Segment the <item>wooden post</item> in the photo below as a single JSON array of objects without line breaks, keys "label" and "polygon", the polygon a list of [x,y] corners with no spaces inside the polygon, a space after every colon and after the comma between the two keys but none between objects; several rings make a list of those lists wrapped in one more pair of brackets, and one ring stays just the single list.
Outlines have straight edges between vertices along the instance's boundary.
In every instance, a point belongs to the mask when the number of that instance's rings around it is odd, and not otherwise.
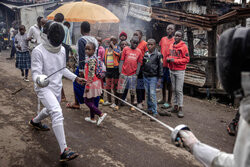
[{"label": "wooden post", "polygon": [[165,5],[166,0],[162,0],[162,7],[165,8],[166,4]]},{"label": "wooden post", "polygon": [[8,10],[9,9],[5,8],[5,17],[6,21],[5,19],[6,23],[7,27],[6,26],[8,32],[10,27],[9,25],[8,18]]},{"label": "wooden post", "polygon": [[242,0],[242,8],[246,8],[246,0]]},{"label": "wooden post", "polygon": [[151,7],[151,0],[148,0],[148,6]]},{"label": "wooden post", "polygon": [[206,10],[207,14],[212,14],[212,0],[206,0],[206,4],[207,8]]},{"label": "wooden post", "polygon": [[[243,18],[241,24],[242,27],[245,27],[246,25],[246,20],[247,19]],[[246,8],[246,0],[242,0],[242,8]]]},{"label": "wooden post", "polygon": [[[216,88],[217,80],[216,65],[216,61],[210,61],[208,62],[207,71],[207,86],[208,86],[212,88]],[[218,27],[214,26],[212,31],[209,31],[207,32],[208,36],[208,57],[216,57],[216,36],[217,28]]]},{"label": "wooden post", "polygon": [[193,37],[193,33],[191,28],[189,27],[187,27],[187,32],[188,44],[188,48],[190,57],[193,57],[194,56],[194,52]]},{"label": "wooden post", "polygon": [[[216,88],[217,80],[216,65],[216,61],[208,61],[208,63],[206,75],[206,84],[207,86],[212,88]],[[208,31],[207,33],[208,43],[208,57],[212,58],[215,57],[216,57],[216,40],[217,26],[214,26],[212,29],[212,31]],[[206,10],[207,14],[209,15],[213,14],[212,7],[212,0],[206,0],[207,9]]]}]

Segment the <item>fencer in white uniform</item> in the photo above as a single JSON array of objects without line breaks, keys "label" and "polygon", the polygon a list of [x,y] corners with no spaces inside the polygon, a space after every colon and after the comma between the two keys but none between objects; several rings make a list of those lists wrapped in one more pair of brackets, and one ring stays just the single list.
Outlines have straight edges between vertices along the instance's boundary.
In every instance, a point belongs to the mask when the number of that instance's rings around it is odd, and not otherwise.
[{"label": "fencer in white uniform", "polygon": [[219,167],[250,167],[250,28],[242,28],[234,29],[234,28],[226,31],[221,35],[219,43],[217,61],[217,68],[219,76],[220,81],[227,92],[241,97],[240,110],[240,116],[241,114],[239,125],[238,132],[233,152],[232,154],[229,154],[207,145],[201,142],[196,138],[192,132],[186,130],[181,132],[186,132],[180,134],[185,145],[189,147],[192,153],[198,161],[199,160],[204,166]]},{"label": "fencer in white uniform", "polygon": [[[62,84],[62,78],[63,76],[73,81],[77,80],[76,81],[82,84],[84,79],[78,77],[66,68],[66,60],[65,49],[61,46],[64,36],[64,32],[63,28],[60,24],[52,22],[47,22],[44,27],[44,32],[42,35],[43,39],[45,42],[39,45],[33,50],[32,55],[31,69],[32,73],[32,78],[35,83],[35,91],[38,97],[41,101],[44,107],[38,115],[30,121],[30,125],[38,129],[43,130],[48,130],[48,126],[41,124],[42,120],[50,116],[52,121],[52,128],[60,147],[61,153],[60,161],[65,161],[70,160],[76,158],[78,154],[68,149],[66,143],[63,122],[64,118],[62,113],[62,109],[60,105]],[[49,85],[46,87],[39,87],[37,83],[38,77],[42,74],[48,76],[52,74],[49,78]],[[57,71],[63,68],[63,70]],[[52,73],[56,72],[55,74]]]}]

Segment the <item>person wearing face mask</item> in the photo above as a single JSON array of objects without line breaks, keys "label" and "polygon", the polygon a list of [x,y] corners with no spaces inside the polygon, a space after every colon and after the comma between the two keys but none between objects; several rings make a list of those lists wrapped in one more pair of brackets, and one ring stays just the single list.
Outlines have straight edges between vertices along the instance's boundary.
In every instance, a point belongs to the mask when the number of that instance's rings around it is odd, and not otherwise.
[{"label": "person wearing face mask", "polygon": [[[65,50],[62,46],[62,42],[64,38],[64,30],[62,26],[58,23],[49,21],[45,24],[42,36],[44,42],[35,48],[32,53],[32,59],[31,64],[32,78],[35,84],[35,91],[38,97],[42,103],[44,107],[33,119],[29,121],[29,125],[36,129],[43,131],[51,130],[47,126],[41,123],[41,121],[50,116],[52,121],[52,128],[57,140],[60,147],[60,161],[62,162],[71,160],[77,157],[79,155],[68,148],[66,142],[63,122],[64,118],[62,113],[62,109],[60,105],[61,100],[62,78],[63,76],[73,81],[75,81],[82,85],[85,81],[85,79],[78,77],[67,69],[66,66]],[[49,85],[46,87],[41,87],[39,83],[41,83],[40,79],[42,74],[47,76],[51,75],[49,79]]]},{"label": "person wearing face mask", "polygon": [[240,115],[239,126],[236,141],[234,147],[233,153],[226,153],[219,150],[215,148],[205,144],[198,140],[191,131],[184,130],[180,131],[180,135],[185,146],[189,148],[196,159],[207,167],[250,167],[250,65],[250,29],[241,27],[237,29],[231,28],[225,31],[220,37],[217,53],[217,64],[218,76],[221,83],[226,92],[232,96],[236,96],[241,98],[239,110]]}]

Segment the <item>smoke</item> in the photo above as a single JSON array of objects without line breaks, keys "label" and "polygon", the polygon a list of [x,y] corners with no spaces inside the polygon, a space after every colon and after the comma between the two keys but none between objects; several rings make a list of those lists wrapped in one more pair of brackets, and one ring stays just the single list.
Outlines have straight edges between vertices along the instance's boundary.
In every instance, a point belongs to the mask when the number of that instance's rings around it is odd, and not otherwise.
[{"label": "smoke", "polygon": [[[133,35],[135,31],[139,29],[143,32],[144,36],[144,41],[145,39],[146,30],[150,25],[150,23],[145,21],[140,20],[140,19],[129,16],[129,11],[131,11],[131,7],[130,2],[129,0],[110,0],[109,2],[105,1],[98,1],[98,5],[99,4],[105,7],[113,13],[120,19],[120,23],[119,24],[115,23],[106,23],[98,24],[91,25],[91,35],[95,36],[99,36],[103,38],[107,38],[111,36],[117,36],[123,31],[127,33],[128,37],[127,41],[129,42]],[[73,34],[74,40],[73,38],[74,44],[81,37],[80,30],[80,23],[74,23],[73,29],[74,35]],[[136,3],[140,4],[139,3],[143,4],[144,0],[136,0]]]},{"label": "smoke", "polygon": [[[140,30],[142,31],[144,35],[146,34],[146,29],[148,28],[149,24],[149,22],[143,21],[137,18],[132,17],[130,16],[132,7],[129,1],[121,1],[114,4],[108,4],[107,8],[117,16],[120,20],[119,28],[119,32],[123,31],[127,33],[129,42],[135,31],[139,29]],[[145,1],[141,0],[141,3]],[[139,1],[138,5],[140,3]],[[144,37],[145,39],[145,35]]]}]

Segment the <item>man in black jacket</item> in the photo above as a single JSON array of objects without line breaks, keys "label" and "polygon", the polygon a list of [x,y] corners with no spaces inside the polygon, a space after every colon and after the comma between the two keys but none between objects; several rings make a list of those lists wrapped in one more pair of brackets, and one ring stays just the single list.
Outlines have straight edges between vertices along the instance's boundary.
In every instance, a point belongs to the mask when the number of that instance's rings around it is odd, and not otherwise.
[{"label": "man in black jacket", "polygon": [[146,91],[147,97],[148,112],[152,112],[154,117],[157,118],[158,116],[157,107],[157,103],[156,92],[157,82],[159,83],[161,82],[161,78],[163,74],[162,60],[162,56],[160,52],[156,49],[156,41],[153,39],[149,39],[147,44],[148,50],[145,54],[143,59],[143,63],[142,67],[144,86]]}]

